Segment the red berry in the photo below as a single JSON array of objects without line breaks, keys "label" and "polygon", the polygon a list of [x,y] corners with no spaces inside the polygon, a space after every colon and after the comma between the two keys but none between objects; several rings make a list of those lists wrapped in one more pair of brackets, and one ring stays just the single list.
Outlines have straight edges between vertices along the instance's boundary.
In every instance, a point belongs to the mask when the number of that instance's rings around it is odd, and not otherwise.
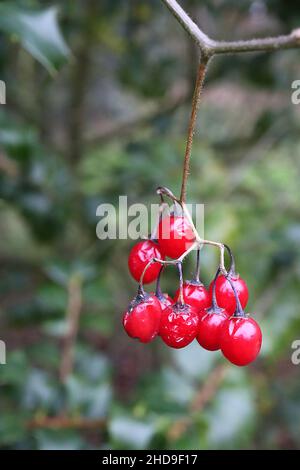
[{"label": "red berry", "polygon": [[[219,275],[216,281],[216,297],[217,303],[220,307],[225,309],[228,313],[230,315],[234,314],[236,307],[236,301],[234,292],[229,282],[224,275]],[[230,278],[237,292],[242,308],[245,308],[247,304],[249,296],[248,289],[246,282],[236,274],[231,274]],[[213,281],[212,281],[209,288],[210,298],[212,298],[212,293]]]},{"label": "red berry", "polygon": [[195,236],[192,228],[190,224],[186,218],[182,216],[177,216],[174,214],[172,214],[163,218],[160,222],[158,228],[158,242],[162,252],[164,255],[174,259],[179,257],[192,245],[195,240]]},{"label": "red berry", "polygon": [[123,320],[123,325],[127,333],[130,337],[139,339],[140,342],[147,343],[154,339],[154,338],[158,333],[162,312],[159,300],[153,295],[146,294],[144,295],[139,295],[130,303],[128,310],[124,315]]},{"label": "red berry", "polygon": [[262,340],[262,333],[260,327],[254,319],[246,317],[239,317],[238,316],[229,318],[224,322],[220,338],[220,344],[223,355],[232,363],[238,366],[245,366],[255,360],[261,348]]},{"label": "red berry", "polygon": [[[185,281],[183,285],[183,297],[185,303],[194,307],[199,311],[205,309],[209,307],[211,302],[210,296],[207,290],[203,284],[199,282],[195,281]],[[180,289],[178,289],[175,294],[174,299],[175,302],[178,301],[180,293]]]},{"label": "red berry", "polygon": [[[134,279],[139,282],[144,269],[151,259],[156,258],[163,260],[164,256],[162,255],[160,250],[158,244],[151,240],[145,240],[137,243],[131,250],[128,260],[128,266],[131,274]],[[160,263],[154,263],[149,266],[144,276],[143,283],[145,284],[150,283],[157,279],[160,269]]]},{"label": "red berry", "polygon": [[228,314],[224,309],[216,308],[211,308],[206,310],[206,313],[200,318],[197,339],[200,345],[205,349],[211,351],[215,351],[220,349],[220,336],[224,322],[228,319]]},{"label": "red berry", "polygon": [[162,311],[166,309],[168,307],[172,305],[173,305],[174,301],[173,300],[167,293],[163,293],[158,296],[155,294],[159,301],[162,309]]},{"label": "red berry", "polygon": [[184,305],[177,303],[165,309],[162,314],[159,333],[165,343],[169,346],[175,348],[182,348],[186,346],[194,340],[197,334],[199,321],[199,317],[196,309],[189,305]]},{"label": "red berry", "polygon": [[[159,300],[162,312],[167,308],[173,305],[173,300],[168,294],[164,293],[165,294],[161,293],[159,295],[155,294],[158,299]],[[160,335],[160,332],[158,332],[158,335]]]}]

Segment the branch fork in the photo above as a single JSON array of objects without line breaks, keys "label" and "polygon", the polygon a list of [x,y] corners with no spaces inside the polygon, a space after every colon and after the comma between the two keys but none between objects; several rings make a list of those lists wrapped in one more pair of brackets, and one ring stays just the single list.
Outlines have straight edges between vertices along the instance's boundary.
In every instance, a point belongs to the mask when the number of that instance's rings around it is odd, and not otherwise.
[{"label": "branch fork", "polygon": [[199,48],[203,56],[208,59],[218,54],[248,52],[270,52],[282,49],[287,49],[300,48],[300,28],[296,29],[289,34],[275,37],[260,38],[247,40],[229,41],[220,41],[214,40],[207,36],[193,20],[189,16],[183,9],[176,0],[162,0],[163,2],[169,9],[173,15],[192,38]]}]

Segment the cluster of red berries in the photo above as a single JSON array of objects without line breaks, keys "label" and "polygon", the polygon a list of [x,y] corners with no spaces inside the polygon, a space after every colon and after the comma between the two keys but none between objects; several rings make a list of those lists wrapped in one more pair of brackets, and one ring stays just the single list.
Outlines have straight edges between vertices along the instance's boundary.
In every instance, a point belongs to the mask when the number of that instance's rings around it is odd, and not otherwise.
[{"label": "cluster of red berries", "polygon": [[[248,301],[248,289],[246,283],[235,271],[235,264],[231,250],[225,245],[231,257],[231,267],[225,276],[219,268],[208,290],[199,279],[199,248],[197,252],[197,266],[195,279],[183,282],[182,273],[182,262],[179,258],[195,243],[195,231],[185,216],[172,214],[161,218],[158,226],[156,240],[150,239],[138,242],[131,250],[128,262],[130,272],[134,279],[140,283],[138,293],[131,303],[123,318],[123,326],[130,337],[139,339],[142,343],[148,343],[158,336],[169,346],[175,348],[183,348],[196,339],[202,347],[210,351],[221,349],[222,353],[229,361],[238,366],[244,366],[255,360],[261,348],[262,338],[261,329],[255,320],[249,317],[244,311]],[[180,286],[173,299],[168,295],[161,292],[160,283],[160,276],[165,266],[166,257],[174,259],[179,271]],[[157,280],[155,293],[148,294],[144,291],[143,284],[150,283]]]}]

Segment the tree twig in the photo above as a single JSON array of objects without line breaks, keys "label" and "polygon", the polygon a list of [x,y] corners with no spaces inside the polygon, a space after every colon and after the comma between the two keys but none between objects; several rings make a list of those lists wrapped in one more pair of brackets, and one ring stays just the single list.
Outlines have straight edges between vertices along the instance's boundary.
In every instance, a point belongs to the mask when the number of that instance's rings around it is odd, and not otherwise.
[{"label": "tree twig", "polygon": [[216,41],[207,36],[192,20],[179,4],[174,0],[162,0],[182,26],[189,34],[198,46],[201,52],[201,58],[197,76],[192,104],[192,109],[189,124],[187,141],[184,159],[180,202],[185,204],[186,198],[186,189],[190,166],[190,161],[197,116],[197,112],[199,107],[202,89],[207,69],[208,62],[214,55],[224,53],[250,52],[259,51],[273,51],[281,49],[296,48],[300,48],[300,28],[285,36],[273,37],[258,39],[231,41]]},{"label": "tree twig", "polygon": [[198,70],[194,93],[192,103],[192,109],[189,124],[187,141],[184,159],[183,173],[181,191],[180,202],[185,204],[186,198],[186,189],[190,166],[190,162],[193,140],[196,125],[197,117],[197,113],[199,108],[202,90],[205,78],[208,62],[207,56],[202,56],[200,62]]},{"label": "tree twig", "polygon": [[11,178],[17,178],[19,175],[19,169],[17,165],[14,160],[10,159],[1,149],[0,154],[0,171],[4,172],[5,174]]},{"label": "tree twig", "polygon": [[289,34],[275,37],[261,38],[247,40],[229,41],[216,41],[207,36],[199,27],[188,15],[178,3],[176,0],[162,0],[174,16],[197,44],[203,54],[207,57],[212,57],[213,55],[227,53],[252,52],[270,52],[282,49],[300,48],[300,27]]},{"label": "tree twig", "polygon": [[91,430],[105,427],[108,422],[104,419],[90,419],[79,417],[74,417],[60,416],[52,417],[42,416],[44,417],[39,417],[32,420],[26,425],[30,429],[37,429],[42,428],[56,430],[68,429],[72,429]]},{"label": "tree twig", "polygon": [[91,64],[92,49],[95,37],[95,19],[101,13],[99,10],[99,2],[96,0],[87,0],[84,4],[82,11],[79,11],[78,19],[81,29],[81,34],[75,36],[78,42],[77,47],[77,57],[71,68],[71,78],[70,103],[69,126],[68,130],[69,138],[69,162],[77,164],[80,160],[84,150],[84,142],[83,138],[85,118],[85,103],[88,85],[89,75]]}]

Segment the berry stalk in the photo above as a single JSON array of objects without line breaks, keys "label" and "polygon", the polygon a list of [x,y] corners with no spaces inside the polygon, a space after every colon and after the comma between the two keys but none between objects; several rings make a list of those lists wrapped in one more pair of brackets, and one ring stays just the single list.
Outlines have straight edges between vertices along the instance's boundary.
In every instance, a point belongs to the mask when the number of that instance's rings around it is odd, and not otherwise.
[{"label": "berry stalk", "polygon": [[155,294],[158,299],[160,300],[164,299],[163,293],[162,292],[160,283],[161,275],[164,269],[165,269],[165,265],[161,265],[160,271],[158,277],[157,276],[156,287]]},{"label": "berry stalk", "polygon": [[200,283],[200,247],[197,248],[196,263],[196,267],[195,274],[193,278],[193,281],[197,282],[195,283]]},{"label": "berry stalk", "polygon": [[190,169],[190,163],[193,141],[197,119],[197,115],[200,103],[202,91],[207,69],[208,62],[208,58],[202,54],[198,70],[192,103],[192,107],[188,130],[188,134],[185,153],[184,159],[181,191],[180,200],[181,203],[185,203],[186,200],[187,182]]},{"label": "berry stalk", "polygon": [[183,285],[183,275],[182,266],[182,262],[178,262],[177,264],[179,275],[179,290],[180,288],[179,295],[179,302],[180,306],[183,306],[184,304]]},{"label": "berry stalk", "polygon": [[226,244],[224,244],[224,246],[226,249],[229,255],[230,259],[230,267],[228,271],[228,275],[235,275],[235,261],[233,253],[229,246]]},{"label": "berry stalk", "polygon": [[236,317],[246,317],[246,315],[241,305],[237,291],[230,277],[230,275],[227,275],[226,278],[230,285],[234,293],[235,298],[236,302],[236,309],[233,316]]},{"label": "berry stalk", "polygon": [[218,269],[213,280],[212,297],[212,307],[213,309],[217,309],[218,307],[216,296],[216,282],[218,277],[220,273],[220,268],[218,268]]}]

